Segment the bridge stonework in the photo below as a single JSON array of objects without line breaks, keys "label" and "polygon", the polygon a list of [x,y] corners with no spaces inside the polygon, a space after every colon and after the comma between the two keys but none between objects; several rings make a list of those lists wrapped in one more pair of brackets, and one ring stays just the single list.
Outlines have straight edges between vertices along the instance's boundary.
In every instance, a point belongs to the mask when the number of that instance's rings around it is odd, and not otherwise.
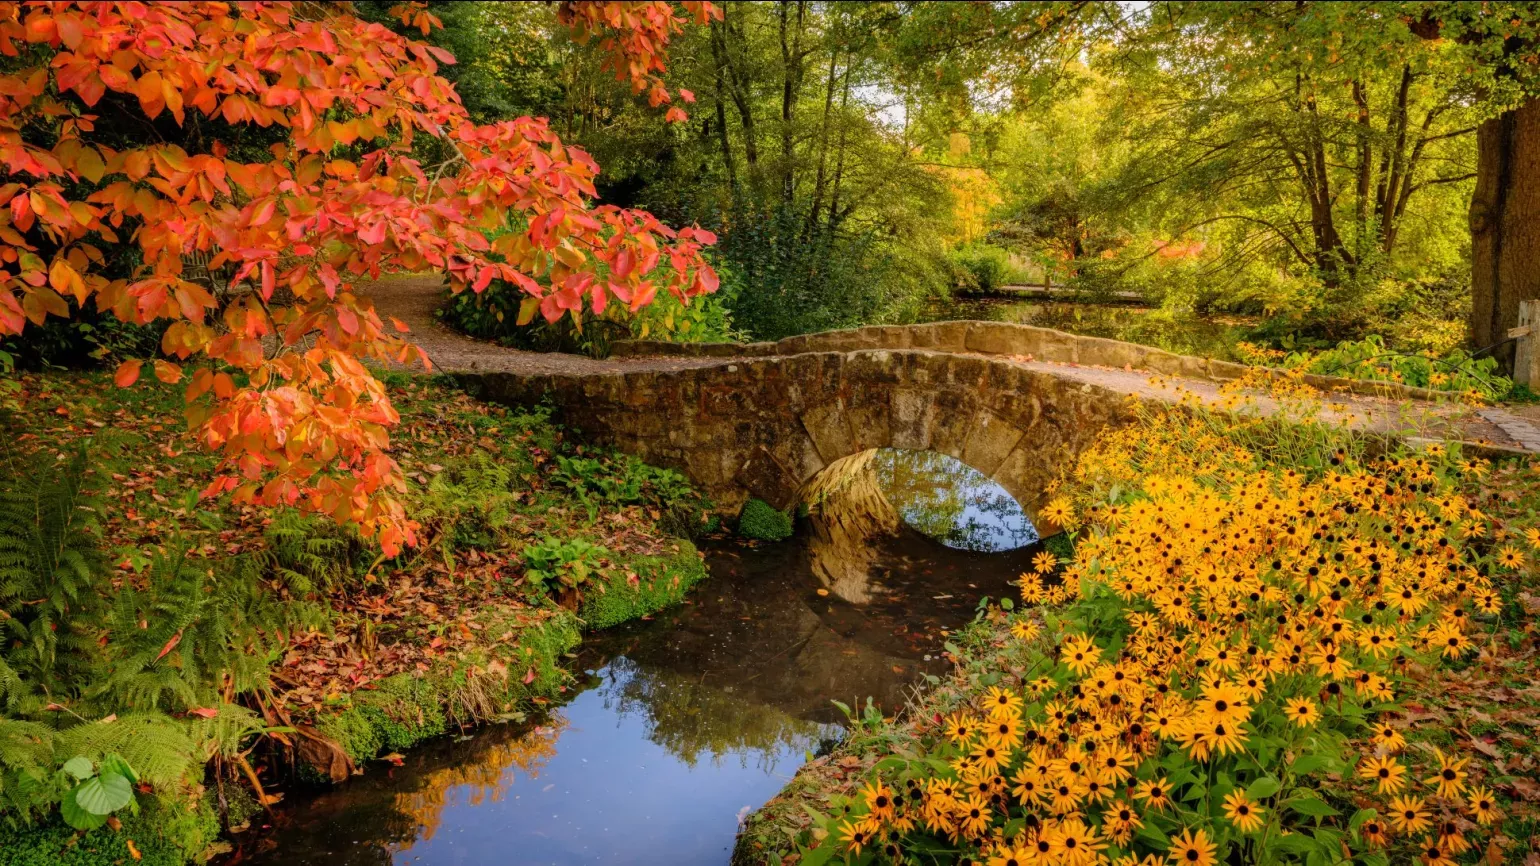
[{"label": "bridge stonework", "polygon": [[587,439],[682,472],[722,507],[730,510],[752,495],[782,508],[796,504],[804,485],[825,467],[843,457],[878,447],[931,450],[953,456],[995,479],[1020,502],[1045,535],[1057,530],[1039,518],[1047,485],[1106,428],[1131,418],[1130,398],[1113,390],[1028,368],[1001,357],[921,349],[850,348],[846,350],[727,358],[705,366],[566,375],[471,372],[459,374],[463,383],[482,398],[515,406],[551,401],[562,422],[581,431]]}]

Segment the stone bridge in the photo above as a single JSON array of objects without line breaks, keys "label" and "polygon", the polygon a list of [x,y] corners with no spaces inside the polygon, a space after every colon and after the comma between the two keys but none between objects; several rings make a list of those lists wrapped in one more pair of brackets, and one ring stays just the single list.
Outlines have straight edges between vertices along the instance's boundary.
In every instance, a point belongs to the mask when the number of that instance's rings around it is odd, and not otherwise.
[{"label": "stone bridge", "polygon": [[[435,363],[485,399],[520,406],[547,401],[557,408],[561,421],[593,441],[682,472],[723,507],[731,510],[752,495],[782,508],[796,504],[806,484],[825,467],[846,456],[881,447],[940,451],[994,478],[1019,501],[1046,536],[1056,529],[1038,518],[1046,486],[1106,428],[1132,418],[1132,398],[1173,402],[1185,395],[1216,407],[1230,402],[1219,386],[1246,373],[1242,365],[1169,353],[1139,345],[1007,323],[961,322],[856,329],[795,337],[773,343],[730,344],[620,343],[609,360],[508,349],[449,332],[432,317],[443,291],[435,279],[409,277],[377,282],[370,291],[382,312],[403,320]],[[1482,418],[1423,389],[1311,375],[1305,379],[1326,393],[1317,414],[1325,420],[1388,434],[1464,439],[1496,454],[1540,451],[1540,429],[1511,413]],[[1266,395],[1254,395],[1250,411],[1273,412],[1281,408]]]},{"label": "stone bridge", "polygon": [[579,428],[589,440],[610,445],[654,464],[679,469],[721,505],[730,508],[752,495],[782,508],[795,504],[804,485],[834,461],[877,447],[931,450],[951,455],[997,480],[1035,519],[1045,486],[1107,426],[1126,419],[1128,396],[1108,389],[991,358],[916,349],[867,349],[731,359],[705,366],[582,375],[526,376],[514,373],[472,374],[484,398],[515,405],[551,400],[565,423]]}]

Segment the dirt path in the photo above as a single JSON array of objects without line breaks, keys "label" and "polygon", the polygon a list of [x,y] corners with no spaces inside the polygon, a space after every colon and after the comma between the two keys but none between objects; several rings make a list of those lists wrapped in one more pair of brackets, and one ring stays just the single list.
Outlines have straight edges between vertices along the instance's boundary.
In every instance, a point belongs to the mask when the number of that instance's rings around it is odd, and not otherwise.
[{"label": "dirt path", "polygon": [[[431,357],[436,369],[449,372],[507,372],[531,375],[587,375],[633,371],[667,371],[734,363],[732,358],[647,357],[600,360],[578,355],[534,352],[508,348],[453,332],[438,321],[434,314],[442,299],[442,280],[436,276],[409,276],[384,279],[366,288],[382,316],[393,316],[409,326],[411,338]],[[1353,427],[1433,439],[1453,438],[1508,450],[1540,453],[1540,407],[1495,407],[1475,410],[1453,404],[1438,404],[1351,395],[1327,395],[1319,411],[1323,419]],[[1218,407],[1232,404],[1235,398],[1222,392],[1219,382],[1166,376],[1154,381],[1148,372],[1019,359],[1008,362],[1146,399],[1176,401],[1183,392],[1193,394],[1206,405]],[[1254,393],[1249,410],[1271,414],[1285,410],[1276,399]]]}]

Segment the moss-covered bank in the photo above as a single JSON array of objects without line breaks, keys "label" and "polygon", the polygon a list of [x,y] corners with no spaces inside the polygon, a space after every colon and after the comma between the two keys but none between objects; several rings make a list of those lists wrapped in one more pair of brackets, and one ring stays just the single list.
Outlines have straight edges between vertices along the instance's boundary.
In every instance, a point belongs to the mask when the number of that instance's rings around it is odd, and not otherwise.
[{"label": "moss-covered bank", "polygon": [[[539,408],[517,411],[478,402],[441,380],[391,376],[388,385],[403,422],[392,438],[393,454],[406,472],[408,509],[421,524],[419,545],[394,558],[324,519],[197,498],[214,473],[214,461],[165,420],[181,411],[181,389],[151,383],[124,393],[104,374],[24,374],[10,398],[22,406],[3,441],[16,444],[10,474],[79,499],[59,514],[91,516],[69,539],[84,575],[70,628],[68,683],[38,680],[18,644],[0,647],[0,661],[27,672],[0,710],[0,859],[0,864],[185,863],[217,852],[221,825],[240,826],[250,817],[255,779],[269,795],[284,795],[295,782],[344,782],[379,758],[479,722],[518,719],[521,713],[558,699],[571,680],[560,664],[587,630],[610,627],[678,602],[707,573],[694,546],[679,536],[710,528],[710,506],[681,475],[576,443]],[[58,803],[72,784],[61,767],[82,752],[66,734],[149,714],[176,749],[139,748],[129,763],[149,779],[104,827],[82,833],[63,825]],[[31,618],[36,594],[14,595],[16,604],[0,596],[0,616]],[[156,691],[127,689],[111,672],[127,665]],[[82,754],[96,762],[122,745]]]}]

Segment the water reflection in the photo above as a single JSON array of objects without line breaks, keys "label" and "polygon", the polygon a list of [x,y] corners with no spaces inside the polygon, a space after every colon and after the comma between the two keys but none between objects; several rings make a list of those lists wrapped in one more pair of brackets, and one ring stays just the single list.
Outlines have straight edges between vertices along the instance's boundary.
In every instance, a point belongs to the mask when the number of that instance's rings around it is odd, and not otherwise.
[{"label": "water reflection", "polygon": [[872,465],[878,488],[895,507],[905,523],[928,536],[956,549],[991,552],[1009,550],[1039,541],[1037,530],[1015,499],[986,475],[954,458],[934,452],[892,449],[880,449],[873,454]]},{"label": "water reflection", "polygon": [[[401,768],[375,764],[364,777],[318,795],[291,794],[272,831],[243,841],[235,862],[272,864],[727,863],[740,817],[778,791],[807,757],[834,744],[843,718],[830,699],[852,704],[872,697],[887,714],[899,709],[922,674],[945,672],[940,650],[949,632],[971,619],[980,596],[999,597],[1029,564],[1035,545],[997,554],[943,547],[908,526],[905,519],[937,527],[950,514],[963,539],[1014,537],[974,493],[951,499],[935,492],[934,464],[868,453],[839,495],[826,497],[794,541],[761,547],[724,540],[703,544],[712,576],[681,606],[589,638],[574,665],[580,674],[562,705],[532,727],[491,727],[460,743],[451,739],[409,752]],[[916,493],[895,508],[883,489]]]}]

